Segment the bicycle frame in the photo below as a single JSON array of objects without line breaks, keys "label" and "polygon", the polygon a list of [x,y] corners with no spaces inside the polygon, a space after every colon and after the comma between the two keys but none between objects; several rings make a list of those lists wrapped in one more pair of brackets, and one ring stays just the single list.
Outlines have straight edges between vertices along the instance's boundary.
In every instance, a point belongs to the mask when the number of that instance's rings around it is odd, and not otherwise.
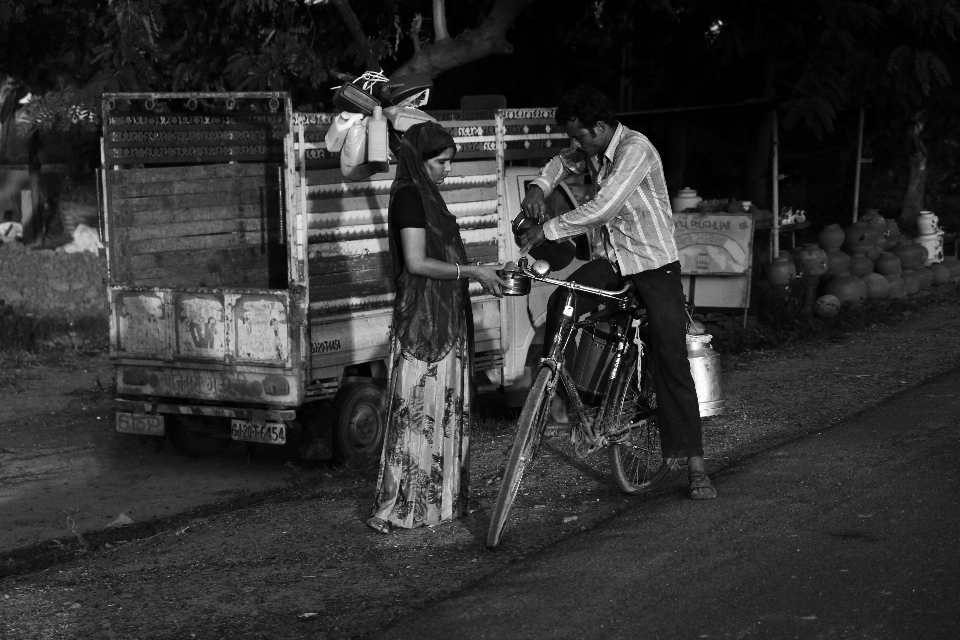
[{"label": "bicycle frame", "polygon": [[[606,418],[611,409],[611,402],[619,395],[613,387],[604,394],[604,399],[592,420],[588,419],[588,413],[574,382],[565,364],[566,350],[573,332],[611,320],[616,332],[613,360],[611,364],[610,379],[612,385],[622,384],[618,376],[630,343],[627,333],[631,330],[638,331],[641,321],[642,310],[635,305],[631,305],[626,296],[629,287],[613,292],[562,281],[553,281],[568,290],[559,327],[548,355],[540,360],[540,364],[549,368],[551,373],[546,389],[548,405],[552,402],[558,383],[562,382],[573,410],[574,439],[579,457],[584,457],[610,444],[611,436]],[[619,308],[592,313],[583,320],[573,319],[577,291],[584,291],[616,301]],[[624,318],[630,320],[628,329],[622,326]],[[579,425],[582,440],[578,439],[576,429]],[[553,280],[541,276],[536,279],[543,281]]]}]

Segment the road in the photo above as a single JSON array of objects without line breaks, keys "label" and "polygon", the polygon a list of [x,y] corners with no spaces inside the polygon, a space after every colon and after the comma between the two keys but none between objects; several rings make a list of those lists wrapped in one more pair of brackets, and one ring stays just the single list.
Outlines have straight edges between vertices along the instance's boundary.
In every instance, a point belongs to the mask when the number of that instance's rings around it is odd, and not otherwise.
[{"label": "road", "polygon": [[111,362],[104,356],[68,359],[59,367],[29,367],[16,375],[16,384],[0,389],[0,521],[0,552],[102,529],[121,515],[138,522],[177,514],[202,505],[223,502],[255,492],[283,487],[290,474],[288,453],[268,447],[257,447],[257,457],[249,460],[241,443],[234,443],[224,456],[207,460],[189,459],[177,453],[169,443],[159,449],[145,437],[117,433],[112,425]]},{"label": "road", "polygon": [[659,638],[787,638],[954,639],[960,637],[960,556],[957,552],[960,528],[960,375],[959,368],[895,396],[827,430],[741,460],[714,477],[721,498],[708,502],[679,501],[671,496],[649,501],[587,532],[565,540],[525,562],[515,564],[468,589],[402,619],[371,638]]}]

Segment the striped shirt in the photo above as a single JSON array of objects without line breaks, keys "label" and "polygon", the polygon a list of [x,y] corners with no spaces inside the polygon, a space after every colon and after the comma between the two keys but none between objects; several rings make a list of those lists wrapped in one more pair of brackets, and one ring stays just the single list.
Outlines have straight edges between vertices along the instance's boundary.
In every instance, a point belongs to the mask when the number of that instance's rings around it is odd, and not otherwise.
[{"label": "striped shirt", "polygon": [[604,153],[585,160],[584,155],[575,145],[562,151],[546,165],[532,184],[538,186],[547,197],[564,178],[589,171],[597,188],[596,196],[579,207],[546,222],[543,229],[548,240],[564,239],[596,229],[591,238],[593,258],[604,258],[619,267],[620,273],[625,276],[661,267],[679,259],[669,196],[661,160],[655,148],[645,136],[620,124]]}]

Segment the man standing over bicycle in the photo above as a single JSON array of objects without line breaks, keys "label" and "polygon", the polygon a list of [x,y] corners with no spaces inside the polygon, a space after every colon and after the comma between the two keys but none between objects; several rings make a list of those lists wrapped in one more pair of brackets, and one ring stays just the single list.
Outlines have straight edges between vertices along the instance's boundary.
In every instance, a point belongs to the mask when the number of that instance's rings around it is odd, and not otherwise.
[{"label": "man standing over bicycle", "polygon": [[[651,364],[656,392],[663,459],[688,458],[689,498],[710,499],[718,496],[705,470],[699,403],[686,352],[686,310],[669,196],[659,153],[645,136],[618,123],[608,99],[594,88],[582,86],[568,92],[557,105],[556,122],[564,128],[574,144],[549,161],[529,187],[523,201],[523,215],[538,220],[518,239],[523,253],[547,240],[558,241],[589,232],[588,237],[592,237],[591,260],[572,274],[567,280],[595,288],[618,289],[622,280],[629,280],[646,308],[650,331]],[[578,208],[548,220],[545,200],[565,177],[589,172],[596,195]],[[557,329],[565,295],[559,289],[550,298],[544,338],[545,349],[549,349]],[[579,295],[574,318],[598,308],[602,300],[588,295]],[[565,411],[554,412],[554,419],[565,419]]]}]

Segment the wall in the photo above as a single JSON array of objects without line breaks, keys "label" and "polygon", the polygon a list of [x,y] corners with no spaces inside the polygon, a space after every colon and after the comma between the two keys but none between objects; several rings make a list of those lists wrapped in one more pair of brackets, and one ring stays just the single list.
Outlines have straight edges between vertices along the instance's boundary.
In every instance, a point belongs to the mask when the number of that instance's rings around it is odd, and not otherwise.
[{"label": "wall", "polygon": [[45,315],[78,317],[87,316],[107,316],[106,287],[104,283],[106,276],[106,257],[89,252],[71,253],[29,248],[17,242],[0,243],[0,299],[29,313],[40,316]]}]

